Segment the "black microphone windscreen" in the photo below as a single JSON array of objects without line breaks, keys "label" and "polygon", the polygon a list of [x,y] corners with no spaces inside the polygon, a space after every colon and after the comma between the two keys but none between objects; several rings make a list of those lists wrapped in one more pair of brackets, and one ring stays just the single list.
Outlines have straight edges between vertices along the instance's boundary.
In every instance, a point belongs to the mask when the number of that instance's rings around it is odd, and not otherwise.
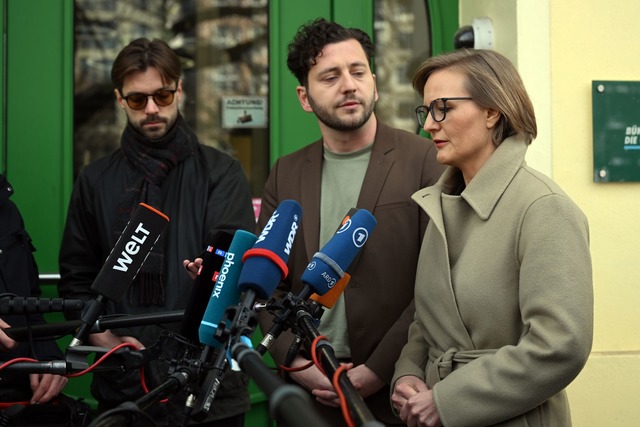
[{"label": "black microphone windscreen", "polygon": [[110,300],[119,301],[126,292],[144,262],[169,221],[167,216],[150,206],[140,203],[123,231],[90,288]]},{"label": "black microphone windscreen", "polygon": [[206,309],[216,281],[224,260],[233,238],[233,234],[225,231],[219,231],[214,236],[211,243],[207,248],[202,256],[203,261],[193,285],[180,328],[181,335],[193,342],[199,342],[198,329]]}]

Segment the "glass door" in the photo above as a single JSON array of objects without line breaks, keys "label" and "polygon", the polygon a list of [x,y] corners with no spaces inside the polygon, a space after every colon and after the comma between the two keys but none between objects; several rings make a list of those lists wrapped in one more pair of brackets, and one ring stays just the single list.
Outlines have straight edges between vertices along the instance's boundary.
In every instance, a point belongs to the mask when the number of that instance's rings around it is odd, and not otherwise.
[{"label": "glass door", "polygon": [[184,96],[180,110],[189,126],[194,130],[202,144],[213,146],[239,159],[250,182],[254,197],[259,197],[268,171],[269,134],[268,129],[268,0],[74,0],[74,176],[88,163],[117,149],[126,118],[116,103],[110,78],[111,65],[120,49],[137,37],[158,38],[165,40],[182,58]]}]

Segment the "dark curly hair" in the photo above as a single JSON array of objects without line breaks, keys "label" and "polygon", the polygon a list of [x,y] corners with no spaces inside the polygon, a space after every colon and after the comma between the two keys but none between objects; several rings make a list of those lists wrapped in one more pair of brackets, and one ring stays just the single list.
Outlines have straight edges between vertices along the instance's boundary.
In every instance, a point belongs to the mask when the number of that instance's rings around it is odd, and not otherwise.
[{"label": "dark curly hair", "polygon": [[321,55],[324,47],[329,44],[355,39],[361,44],[370,65],[374,52],[373,44],[368,34],[361,30],[356,28],[346,28],[334,22],[330,22],[323,18],[318,18],[313,21],[302,26],[298,30],[293,40],[288,46],[288,50],[287,65],[292,74],[296,77],[300,84],[306,87],[308,82],[308,74],[310,69],[317,63],[316,58]]}]

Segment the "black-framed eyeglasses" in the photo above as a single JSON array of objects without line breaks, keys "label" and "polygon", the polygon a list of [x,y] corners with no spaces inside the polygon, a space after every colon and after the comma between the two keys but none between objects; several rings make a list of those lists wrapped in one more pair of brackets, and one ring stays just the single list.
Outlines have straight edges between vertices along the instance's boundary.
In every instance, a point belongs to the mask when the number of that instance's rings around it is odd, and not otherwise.
[{"label": "black-framed eyeglasses", "polygon": [[149,96],[153,98],[155,104],[162,107],[171,105],[174,99],[174,95],[178,88],[174,89],[161,89],[152,94],[138,93],[134,93],[123,97],[129,107],[133,110],[143,110],[147,105]]},{"label": "black-framed eyeglasses", "polygon": [[422,105],[417,107],[415,110],[416,117],[419,125],[422,129],[425,124],[427,116],[430,112],[432,117],[435,122],[441,122],[445,119],[447,111],[447,101],[454,100],[472,100],[472,97],[447,97],[443,98],[439,98],[432,101],[429,106]]}]

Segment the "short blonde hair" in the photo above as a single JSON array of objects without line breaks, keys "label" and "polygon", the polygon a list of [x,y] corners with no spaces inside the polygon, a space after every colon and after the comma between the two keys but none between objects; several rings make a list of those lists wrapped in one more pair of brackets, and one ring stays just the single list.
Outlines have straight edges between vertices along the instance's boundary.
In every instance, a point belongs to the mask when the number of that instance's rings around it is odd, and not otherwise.
[{"label": "short blonde hair", "polygon": [[537,135],[537,129],[534,108],[518,72],[511,62],[504,56],[494,51],[478,49],[462,49],[429,58],[420,65],[414,74],[413,87],[424,98],[424,87],[430,75],[438,70],[449,69],[460,72],[467,77],[466,87],[474,102],[484,108],[490,108],[501,112],[501,117],[493,133],[493,142],[497,145],[501,144],[507,137],[518,134],[524,135],[529,144]]}]

